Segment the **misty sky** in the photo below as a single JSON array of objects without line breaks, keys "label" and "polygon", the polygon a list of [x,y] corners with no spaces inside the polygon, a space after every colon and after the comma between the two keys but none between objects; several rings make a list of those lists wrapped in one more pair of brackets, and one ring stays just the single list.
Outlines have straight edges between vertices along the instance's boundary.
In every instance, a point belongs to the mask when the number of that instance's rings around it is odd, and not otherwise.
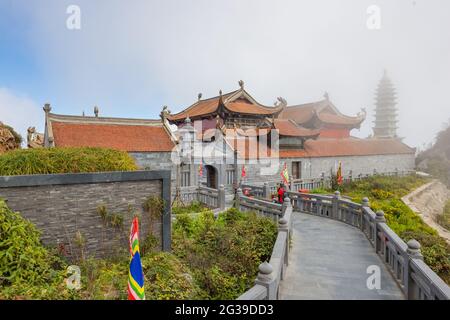
[{"label": "misty sky", "polygon": [[[394,1],[336,0],[293,1],[171,0],[158,1],[0,0],[0,120],[19,129],[24,136],[28,125],[43,130],[43,103],[50,102],[55,113],[82,115],[83,111],[92,115],[93,105],[99,105],[101,115],[110,116],[156,118],[164,104],[174,113],[196,101],[199,91],[206,97],[238,88],[237,80],[244,79],[246,88],[260,103],[271,105],[281,95],[292,105],[320,100],[326,90],[334,104],[345,114],[354,115],[364,106],[368,112],[368,118],[360,131],[354,130],[353,135],[365,137],[371,133],[374,110],[374,90],[385,68],[397,88],[399,99],[399,135],[405,138],[405,142],[414,147],[430,142],[450,117],[450,18],[450,0],[398,0]],[[81,7],[81,30],[70,30],[66,28],[67,8],[71,3]],[[381,30],[368,30],[366,23],[369,16],[366,11],[371,4],[381,8]]]}]

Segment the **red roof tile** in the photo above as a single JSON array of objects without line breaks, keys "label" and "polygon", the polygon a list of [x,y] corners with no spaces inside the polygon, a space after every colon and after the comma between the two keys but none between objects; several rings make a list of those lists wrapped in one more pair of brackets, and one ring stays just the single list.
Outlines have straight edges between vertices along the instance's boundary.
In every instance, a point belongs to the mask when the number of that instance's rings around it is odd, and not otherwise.
[{"label": "red roof tile", "polygon": [[287,136],[306,137],[310,137],[317,136],[320,134],[320,130],[313,130],[301,127],[294,122],[294,121],[286,119],[276,119],[275,118],[274,123],[275,128],[279,130],[279,134],[282,135]]},{"label": "red roof tile", "polygon": [[315,140],[307,140],[304,144],[304,150],[280,150],[280,157],[325,157],[348,156],[361,156],[376,155],[399,154],[415,154],[415,149],[411,148],[397,139],[359,139],[355,138],[337,139],[319,139]]},{"label": "red roof tile", "polygon": [[361,116],[352,117],[341,114],[329,100],[323,100],[317,102],[294,106],[290,106],[283,109],[279,116],[280,119],[290,119],[299,124],[305,124],[312,120],[316,116],[322,123],[356,127],[360,125],[362,121],[364,121],[365,117]]},{"label": "red roof tile", "polygon": [[161,126],[129,125],[109,124],[77,123],[69,123],[52,121],[52,127],[55,144],[56,147],[99,147],[110,148],[130,152],[170,152],[174,146],[165,128]]}]

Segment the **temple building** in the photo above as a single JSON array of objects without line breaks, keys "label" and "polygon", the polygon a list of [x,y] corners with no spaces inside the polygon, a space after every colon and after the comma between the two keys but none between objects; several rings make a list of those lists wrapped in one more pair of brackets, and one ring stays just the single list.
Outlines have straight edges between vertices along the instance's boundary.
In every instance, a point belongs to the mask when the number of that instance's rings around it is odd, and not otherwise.
[{"label": "temple building", "polygon": [[[195,131],[195,137],[204,143],[213,143],[217,145],[217,131],[222,134],[225,147],[216,146],[215,149],[223,149],[223,158],[234,159],[234,164],[206,163],[207,173],[206,185],[217,188],[217,184],[231,185],[230,171],[234,169],[234,183],[242,181],[250,184],[279,183],[281,171],[286,164],[292,180],[316,179],[329,177],[337,169],[338,163],[342,163],[344,175],[354,177],[371,175],[375,173],[388,173],[413,171],[415,149],[411,148],[397,139],[383,138],[360,139],[352,136],[351,131],[360,127],[366,117],[365,109],[355,116],[343,115],[330,100],[327,93],[321,101],[305,104],[289,106],[281,96],[273,106],[266,106],[256,101],[244,88],[244,83],[240,81],[238,90],[205,99],[199,94],[198,101],[178,113],[172,114],[166,109],[162,114],[162,118],[182,129],[188,121],[190,130]],[[241,180],[243,166],[246,174]]]},{"label": "temple building", "polygon": [[286,100],[280,97],[273,106],[262,105],[245,90],[243,81],[239,81],[239,88],[234,91],[203,99],[201,93],[193,104],[176,113],[171,113],[168,107],[164,107],[158,120],[99,117],[99,108],[94,108],[94,116],[73,116],[53,114],[49,105],[43,107],[46,115],[43,147],[69,147],[84,146],[113,148],[128,152],[142,169],[172,169],[172,193],[175,197],[178,191],[196,187],[199,183],[215,189],[222,185],[231,192],[240,183],[261,185],[266,182],[273,185],[281,181],[280,173],[286,166],[292,182],[326,178],[336,171],[339,162],[341,162],[344,176],[358,177],[381,173],[409,172],[413,170],[415,150],[397,139],[389,137],[362,139],[351,136],[351,131],[360,127],[366,117],[365,109],[355,116],[343,115],[330,100],[328,94],[318,102],[289,106]]}]

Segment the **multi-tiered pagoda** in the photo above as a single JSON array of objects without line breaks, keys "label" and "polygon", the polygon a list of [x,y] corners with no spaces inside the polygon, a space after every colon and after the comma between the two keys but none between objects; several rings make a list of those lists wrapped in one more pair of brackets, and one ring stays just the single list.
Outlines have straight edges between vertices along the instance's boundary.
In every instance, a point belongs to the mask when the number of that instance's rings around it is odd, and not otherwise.
[{"label": "multi-tiered pagoda", "polygon": [[376,93],[376,98],[375,125],[373,129],[374,133],[374,137],[379,138],[397,138],[397,112],[396,108],[397,100],[396,91],[391,81],[387,75],[386,71],[385,71],[382,78],[379,83]]}]

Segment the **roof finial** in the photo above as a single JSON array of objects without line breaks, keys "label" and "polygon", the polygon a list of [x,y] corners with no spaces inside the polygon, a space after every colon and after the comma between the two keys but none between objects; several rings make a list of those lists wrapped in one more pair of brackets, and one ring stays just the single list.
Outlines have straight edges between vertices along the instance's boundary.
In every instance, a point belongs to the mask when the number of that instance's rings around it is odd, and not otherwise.
[{"label": "roof finial", "polygon": [[85,111],[83,109],[82,114],[82,116],[85,117]]},{"label": "roof finial", "polygon": [[99,113],[99,109],[98,106],[94,106],[94,113],[95,117],[98,117]]},{"label": "roof finial", "polygon": [[44,109],[45,113],[50,113],[51,111],[51,105],[48,103],[47,102],[44,106],[43,111]]},{"label": "roof finial", "polygon": [[326,100],[329,100],[329,93],[326,91],[325,90],[324,97]]},{"label": "roof finial", "polygon": [[202,93],[198,93],[198,100],[200,101],[202,97]]},{"label": "roof finial", "polygon": [[219,96],[222,97],[222,90],[220,88],[219,92]]},{"label": "roof finial", "polygon": [[239,82],[238,83],[242,91],[244,88],[244,81],[243,80],[239,80]]}]

